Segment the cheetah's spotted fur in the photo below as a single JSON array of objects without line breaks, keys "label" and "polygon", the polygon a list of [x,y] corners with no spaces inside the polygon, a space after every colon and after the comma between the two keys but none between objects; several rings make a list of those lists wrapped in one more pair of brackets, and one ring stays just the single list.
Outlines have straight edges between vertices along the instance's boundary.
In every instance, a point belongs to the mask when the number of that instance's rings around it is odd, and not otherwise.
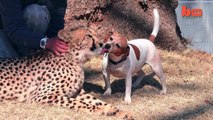
[{"label": "cheetah's spotted fur", "polygon": [[16,100],[22,102],[39,103],[57,106],[65,107],[70,109],[74,109],[101,114],[110,115],[116,115],[131,119],[131,115],[125,112],[123,112],[112,106],[90,95],[83,92],[82,88],[84,80],[84,73],[81,65],[86,61],[92,56],[93,56],[98,47],[97,40],[92,38],[94,35],[87,29],[83,28],[79,28],[74,30],[61,30],[58,36],[64,40],[69,41],[70,51],[68,54],[63,57],[55,57],[51,52],[39,54],[38,56],[20,58],[4,59],[0,59],[0,101],[9,100]]}]

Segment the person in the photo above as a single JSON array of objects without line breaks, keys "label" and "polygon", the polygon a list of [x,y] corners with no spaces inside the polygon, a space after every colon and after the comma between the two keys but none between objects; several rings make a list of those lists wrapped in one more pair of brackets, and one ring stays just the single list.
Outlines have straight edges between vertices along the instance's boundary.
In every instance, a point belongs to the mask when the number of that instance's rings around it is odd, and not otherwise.
[{"label": "person", "polygon": [[67,0],[0,0],[0,24],[1,28],[0,33],[0,57],[10,57],[25,56],[32,55],[38,51],[43,49],[52,51],[54,53],[59,56],[68,51],[68,44],[64,42],[57,35],[58,31],[64,27],[64,20],[65,10],[67,6]]}]

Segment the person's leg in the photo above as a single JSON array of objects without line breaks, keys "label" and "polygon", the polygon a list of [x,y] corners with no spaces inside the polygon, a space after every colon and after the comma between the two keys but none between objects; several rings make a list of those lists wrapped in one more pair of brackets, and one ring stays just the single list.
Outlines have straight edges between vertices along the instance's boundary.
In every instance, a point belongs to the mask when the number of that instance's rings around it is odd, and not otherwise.
[{"label": "person's leg", "polygon": [[[46,6],[41,6],[37,4],[32,4],[23,9],[23,17],[26,27],[33,32],[38,34],[41,35],[45,36],[46,32],[50,22],[50,15],[49,11]],[[37,51],[29,48],[23,48],[23,46],[18,46],[18,50],[21,55],[22,56],[31,55]]]},{"label": "person's leg", "polygon": [[36,33],[40,35],[45,35],[46,32],[50,22],[50,15],[49,11],[46,6],[41,6],[37,4],[32,4],[30,5],[25,8],[24,9],[23,18],[25,22],[27,28]]},{"label": "person's leg", "polygon": [[16,51],[10,42],[10,41],[6,35],[3,31],[4,30],[0,30],[0,58],[4,58],[17,57],[18,55]]}]

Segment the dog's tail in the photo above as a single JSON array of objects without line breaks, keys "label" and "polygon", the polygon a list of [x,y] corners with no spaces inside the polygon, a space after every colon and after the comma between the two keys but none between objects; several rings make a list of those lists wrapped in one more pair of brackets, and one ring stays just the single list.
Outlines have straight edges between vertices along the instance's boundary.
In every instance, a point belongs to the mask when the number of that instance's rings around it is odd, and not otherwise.
[{"label": "dog's tail", "polygon": [[155,39],[159,31],[160,23],[160,17],[157,9],[155,9],[153,10],[154,16],[154,27],[152,32],[149,38],[150,41],[154,42]]}]

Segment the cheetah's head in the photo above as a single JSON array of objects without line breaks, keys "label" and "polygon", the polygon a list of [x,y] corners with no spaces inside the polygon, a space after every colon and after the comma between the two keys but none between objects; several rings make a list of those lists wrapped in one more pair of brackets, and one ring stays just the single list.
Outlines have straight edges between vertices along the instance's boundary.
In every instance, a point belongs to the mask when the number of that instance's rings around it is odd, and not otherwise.
[{"label": "cheetah's head", "polygon": [[102,44],[100,43],[99,42],[98,38],[97,38],[94,30],[90,28],[83,27],[79,27],[71,30],[64,29],[59,31],[58,36],[63,40],[69,43],[70,51],[70,53],[73,53],[73,51],[79,55],[75,56],[83,63],[90,59],[93,56],[98,55],[102,52],[101,51]]}]

